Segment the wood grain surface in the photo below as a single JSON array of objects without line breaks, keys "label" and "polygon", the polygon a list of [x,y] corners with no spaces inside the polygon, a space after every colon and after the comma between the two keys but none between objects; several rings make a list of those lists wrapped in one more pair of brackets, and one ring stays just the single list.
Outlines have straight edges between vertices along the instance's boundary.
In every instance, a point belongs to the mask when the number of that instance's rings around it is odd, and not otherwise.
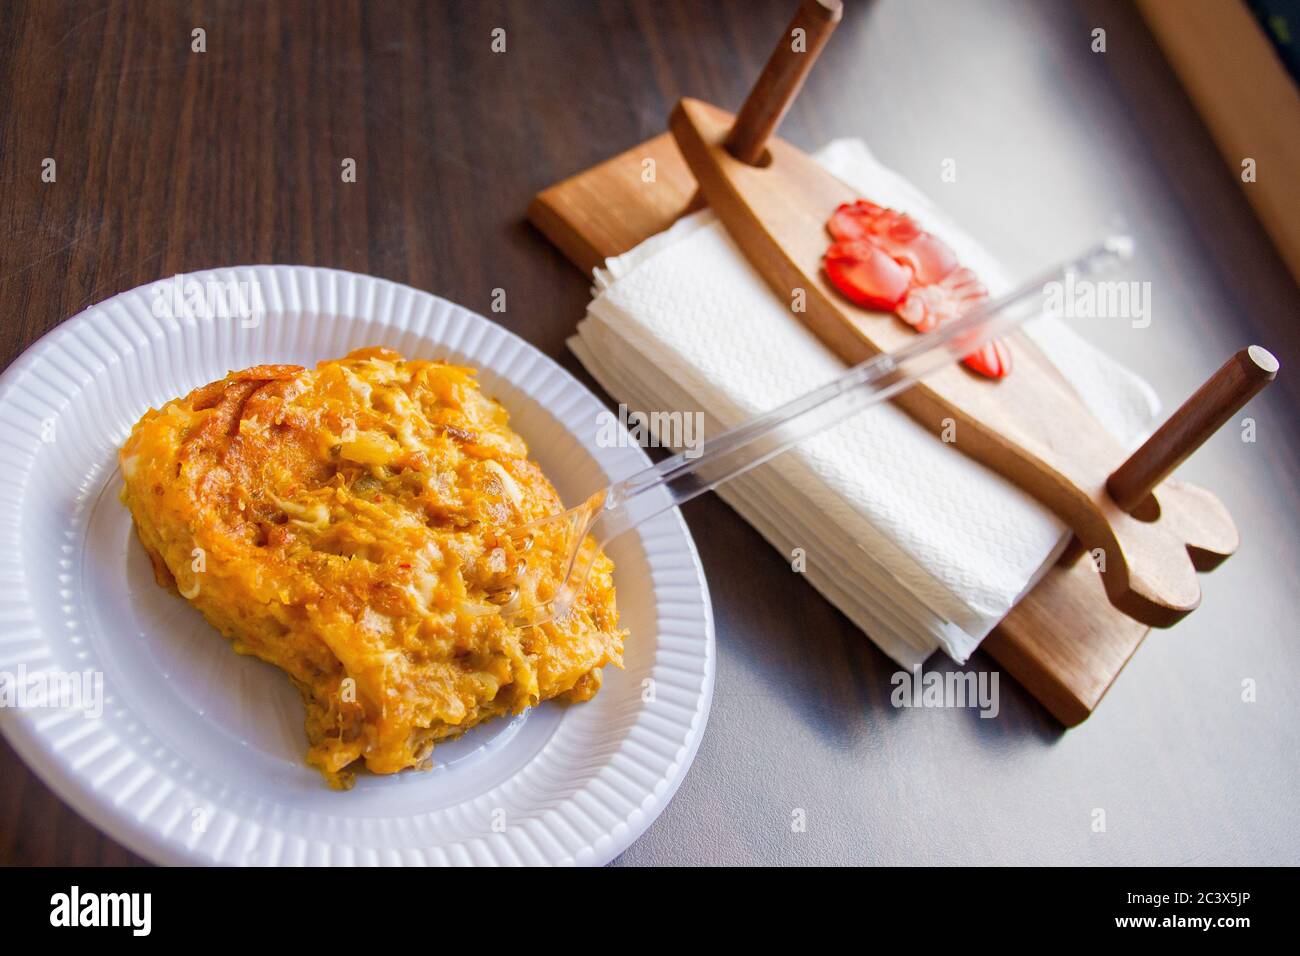
[{"label": "wood grain surface", "polygon": [[[1122,2],[884,0],[852,3],[781,130],[802,149],[852,134],[937,199],[1021,276],[1076,250],[1121,213],[1137,236],[1153,305],[1150,327],[1099,321],[1080,330],[1148,378],[1172,409],[1240,346],[1258,341],[1281,359],[1280,381],[1247,407],[1257,441],[1232,421],[1178,472],[1220,494],[1243,532],[1241,553],[1203,581],[1204,605],[1183,623],[1147,641],[1092,719],[1066,734],[1008,679],[993,720],[968,710],[892,708],[894,666],[712,495],[684,509],[709,577],[719,636],[717,687],[708,730],[692,771],[662,818],[619,860],[624,863],[1185,863],[1300,863],[1300,642],[1296,641],[1294,588],[1300,563],[1297,397],[1297,289],[1139,16]],[[174,272],[253,262],[303,263],[363,271],[421,287],[486,313],[495,287],[507,289],[509,311],[494,317],[588,380],[562,345],[586,305],[588,282],[522,217],[537,190],[664,131],[672,103],[686,95],[737,108],[794,8],[783,0],[694,4],[650,1],[451,3],[4,2],[0,17],[0,363],[6,365],[48,328],[104,297]],[[0,742],[0,863],[130,863],[136,858],[75,816]],[[1107,30],[1107,53],[1090,52],[1093,29]],[[207,30],[207,53],[190,52],[195,27]],[[491,30],[506,29],[507,52],[491,52]],[[357,183],[340,181],[344,159],[356,159]],[[956,160],[957,182],[940,181],[943,160]],[[43,159],[56,159],[57,181],[41,181]],[[978,654],[968,670],[995,668]]]}]

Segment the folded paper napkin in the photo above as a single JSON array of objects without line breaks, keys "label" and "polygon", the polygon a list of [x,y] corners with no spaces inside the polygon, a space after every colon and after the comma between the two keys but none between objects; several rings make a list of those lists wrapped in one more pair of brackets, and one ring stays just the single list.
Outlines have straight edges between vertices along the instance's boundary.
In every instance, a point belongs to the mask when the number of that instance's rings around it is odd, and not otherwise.
[{"label": "folded paper napkin", "polygon": [[[930,434],[890,403],[868,410],[720,488],[718,493],[788,559],[801,548],[807,579],[900,665],[914,669],[939,646],[961,663],[1055,558],[1067,537],[1063,524],[1025,493]],[[594,299],[569,346],[606,391],[633,410],[703,412],[707,437],[836,377],[845,367],[764,284],[711,211],[695,213],[596,270]],[[1025,329],[1117,439],[1130,448],[1146,433],[1158,409],[1153,391],[1144,382],[1084,341],[1055,318],[1042,317]],[[816,159],[871,201],[908,212],[950,245],[963,265],[973,268],[995,296],[1012,286],[996,262],[910,183],[877,162],[859,140],[833,141]]]}]

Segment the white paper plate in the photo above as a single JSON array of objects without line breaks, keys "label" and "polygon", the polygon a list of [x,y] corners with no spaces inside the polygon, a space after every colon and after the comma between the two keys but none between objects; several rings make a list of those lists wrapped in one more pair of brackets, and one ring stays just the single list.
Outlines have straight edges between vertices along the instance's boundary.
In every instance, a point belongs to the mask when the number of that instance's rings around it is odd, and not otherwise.
[{"label": "white paper plate", "polygon": [[[628,847],[664,808],[684,776],[702,737],[712,692],[715,652],[710,604],[699,559],[680,515],[673,510],[613,543],[619,606],[630,633],[624,671],[606,667],[604,688],[593,701],[577,705],[546,704],[510,721],[493,722],[435,750],[435,770],[383,777],[361,774],[353,791],[332,792],[304,762],[305,736],[299,695],[276,668],[238,655],[187,603],[157,587],[118,494],[116,450],[140,414],[232,370],[262,363],[311,363],[378,343],[420,358],[443,357],[480,368],[484,392],[498,398],[568,503],[648,463],[639,447],[597,448],[599,401],[554,362],[490,321],[423,292],[375,278],[316,268],[260,266],[191,274],[192,284],[154,284],[119,295],[66,322],[38,342],[0,378],[0,672],[11,679],[90,673],[88,692],[102,673],[102,713],[37,705],[30,692],[21,706],[0,707],[0,728],[31,767],[79,812],[128,847],[157,862],[240,864],[604,863]],[[212,294],[235,287],[264,309],[248,314]]]}]

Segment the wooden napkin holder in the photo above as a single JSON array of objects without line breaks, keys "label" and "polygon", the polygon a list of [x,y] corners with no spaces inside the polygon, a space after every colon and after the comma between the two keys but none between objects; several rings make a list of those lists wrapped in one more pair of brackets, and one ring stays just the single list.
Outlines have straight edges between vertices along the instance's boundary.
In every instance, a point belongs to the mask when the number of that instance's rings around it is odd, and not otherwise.
[{"label": "wooden napkin holder", "polygon": [[[537,194],[527,213],[531,221],[585,274],[672,225],[680,216],[705,206],[704,191],[744,252],[775,290],[789,290],[796,281],[811,286],[814,316],[803,320],[848,363],[895,345],[890,336],[914,334],[898,323],[871,322],[826,289],[815,265],[813,242],[827,243],[805,223],[789,223],[788,209],[806,207],[820,229],[844,186],[773,134],[841,15],[839,0],[804,0],[735,120],[707,104],[682,100],[667,131]],[[1120,452],[1110,462],[1084,462],[1095,472],[1073,482],[1093,495],[1092,509],[1139,539],[1125,554],[1125,535],[1098,538],[1067,513],[1070,506],[1052,507],[1089,540],[1074,542],[980,645],[1066,726],[1078,724],[1091,713],[1152,626],[1168,626],[1195,607],[1200,595],[1191,570],[1209,570],[1236,549],[1236,532],[1227,513],[1210,493],[1166,479],[1171,471],[1274,376],[1278,364],[1265,350],[1251,346],[1233,357],[1125,462]],[[930,428],[939,413],[962,414],[986,402],[981,388],[1006,388],[1000,383],[970,383],[956,367],[933,376],[898,399],[908,412]],[[1000,431],[998,414],[984,414],[989,441],[981,448],[962,448],[1052,506],[1056,504],[1020,445],[1018,461],[1008,461],[996,451],[1010,433],[1026,447],[1034,443],[1015,421]],[[1015,355],[1022,390],[1054,375],[1022,339]],[[1168,525],[1188,554],[1147,554],[1155,533],[1141,524]],[[1100,571],[1089,553],[1099,539],[1130,567]],[[1155,598],[1135,602],[1144,574]],[[1101,427],[1088,415],[1075,425],[1096,432]],[[1072,403],[1067,415],[1087,415]],[[1134,582],[1115,584],[1131,570]]]}]

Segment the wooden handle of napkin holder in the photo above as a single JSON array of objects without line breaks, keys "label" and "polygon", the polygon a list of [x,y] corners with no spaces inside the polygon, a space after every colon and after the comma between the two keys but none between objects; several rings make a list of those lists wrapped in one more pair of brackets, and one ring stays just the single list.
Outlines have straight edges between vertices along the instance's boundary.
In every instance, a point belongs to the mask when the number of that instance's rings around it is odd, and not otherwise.
[{"label": "wooden handle of napkin holder", "polygon": [[1107,491],[1119,506],[1127,512],[1136,513],[1154,489],[1252,398],[1275,378],[1279,365],[1275,357],[1261,346],[1243,348],[1230,358],[1151,435],[1107,480]]},{"label": "wooden handle of napkin holder", "polygon": [[840,0],[803,0],[738,113],[725,145],[728,151],[740,161],[752,165],[760,164],[767,142],[774,134],[841,18],[843,11]]}]

